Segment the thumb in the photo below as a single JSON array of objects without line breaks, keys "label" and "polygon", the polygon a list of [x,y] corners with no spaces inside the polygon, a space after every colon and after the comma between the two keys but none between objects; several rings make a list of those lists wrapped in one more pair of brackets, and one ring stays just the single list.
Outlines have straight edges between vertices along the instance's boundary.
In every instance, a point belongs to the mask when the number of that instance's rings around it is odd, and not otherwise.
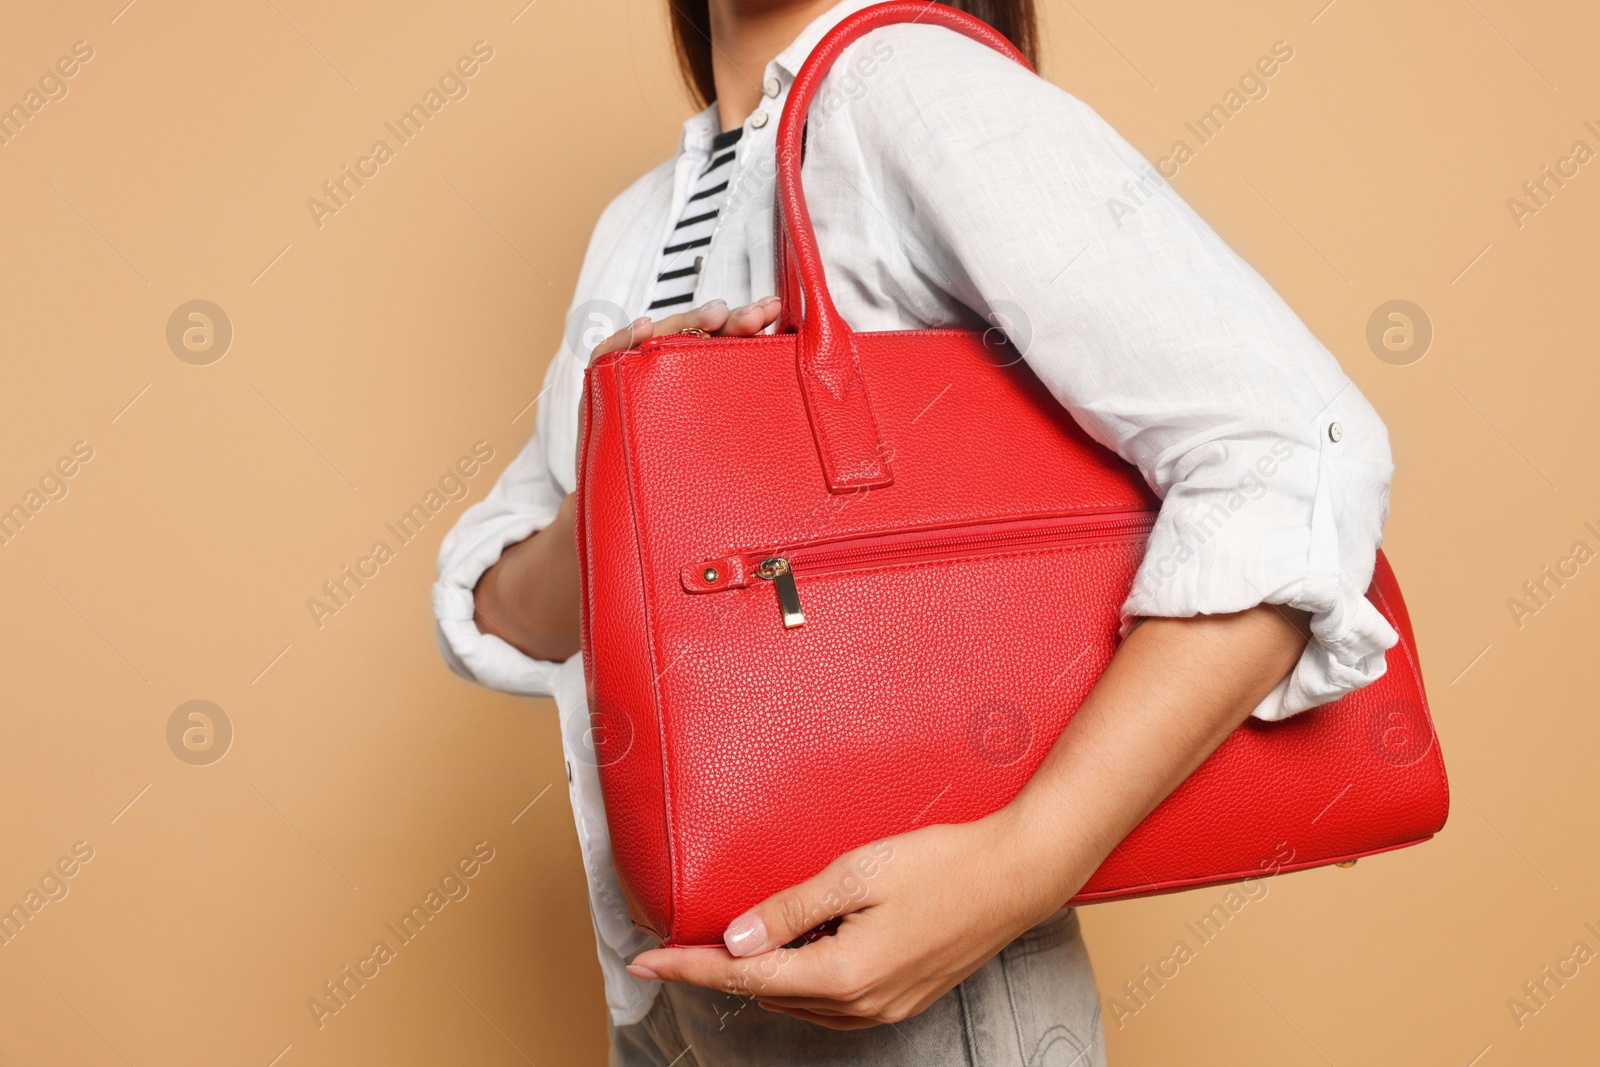
[{"label": "thumb", "polygon": [[724,931],[724,944],[734,957],[747,957],[774,950],[799,938],[822,924],[869,906],[874,902],[871,882],[886,861],[893,856],[893,848],[885,841],[843,855],[811,878],[776,894],[734,919]]}]

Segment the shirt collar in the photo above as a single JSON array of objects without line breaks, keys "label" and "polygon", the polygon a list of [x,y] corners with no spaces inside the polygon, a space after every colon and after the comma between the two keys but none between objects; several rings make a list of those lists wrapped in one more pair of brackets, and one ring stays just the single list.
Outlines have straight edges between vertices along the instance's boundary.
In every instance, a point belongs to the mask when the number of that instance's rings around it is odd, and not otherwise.
[{"label": "shirt collar", "polygon": [[[806,26],[790,45],[776,56],[766,71],[766,77],[780,76],[785,85],[796,77],[801,67],[823,37],[845,18],[883,0],[842,0]],[[679,151],[709,152],[712,137],[721,130],[717,108],[715,102],[684,122]]]},{"label": "shirt collar", "polygon": [[713,136],[720,131],[720,122],[715,101],[710,106],[686,120],[683,126],[679,147],[680,153],[687,152],[709,153]]}]

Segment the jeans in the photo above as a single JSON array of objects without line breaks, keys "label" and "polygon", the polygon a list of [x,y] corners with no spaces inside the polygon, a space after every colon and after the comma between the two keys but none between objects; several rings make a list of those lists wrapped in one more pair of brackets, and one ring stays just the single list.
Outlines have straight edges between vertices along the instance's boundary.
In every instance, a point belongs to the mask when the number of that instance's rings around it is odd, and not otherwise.
[{"label": "jeans", "polygon": [[753,1001],[718,991],[666,982],[650,1012],[640,1023],[611,1029],[611,1067],[887,1067],[912,1064],[929,1067],[1105,1067],[1100,1007],[1092,971],[1075,911],[1063,910],[1017,939],[924,1012],[903,1022],[854,1031],[835,1031],[758,1007]]}]

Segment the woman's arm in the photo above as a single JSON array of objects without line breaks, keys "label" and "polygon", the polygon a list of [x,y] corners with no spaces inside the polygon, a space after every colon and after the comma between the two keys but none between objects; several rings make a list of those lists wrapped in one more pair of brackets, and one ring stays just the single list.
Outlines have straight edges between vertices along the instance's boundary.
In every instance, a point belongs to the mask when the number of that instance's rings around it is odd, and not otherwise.
[{"label": "woman's arm", "polygon": [[[973,823],[925,827],[845,854],[814,877],[767,900],[728,926],[728,949],[660,949],[642,953],[630,969],[639,977],[682,981],[754,996],[765,1006],[833,1028],[851,1029],[904,1019],[925,1009],[1020,934],[1054,912],[1079,889],[1115,846],[1234,730],[1292,667],[1306,644],[1306,613],[1264,605],[1230,615],[1148,619],[1131,633],[1028,784],[1006,808]],[[836,915],[846,917],[836,935],[795,950],[779,947]]]}]

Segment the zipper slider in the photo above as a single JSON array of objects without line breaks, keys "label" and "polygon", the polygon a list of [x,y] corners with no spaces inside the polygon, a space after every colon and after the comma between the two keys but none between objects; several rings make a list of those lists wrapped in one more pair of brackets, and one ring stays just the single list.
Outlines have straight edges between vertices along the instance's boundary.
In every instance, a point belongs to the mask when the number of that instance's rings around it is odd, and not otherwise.
[{"label": "zipper slider", "polygon": [[764,559],[757,567],[755,572],[760,578],[773,581],[777,592],[784,628],[795,628],[804,624],[805,620],[793,572],[788,560],[780,556]]}]

